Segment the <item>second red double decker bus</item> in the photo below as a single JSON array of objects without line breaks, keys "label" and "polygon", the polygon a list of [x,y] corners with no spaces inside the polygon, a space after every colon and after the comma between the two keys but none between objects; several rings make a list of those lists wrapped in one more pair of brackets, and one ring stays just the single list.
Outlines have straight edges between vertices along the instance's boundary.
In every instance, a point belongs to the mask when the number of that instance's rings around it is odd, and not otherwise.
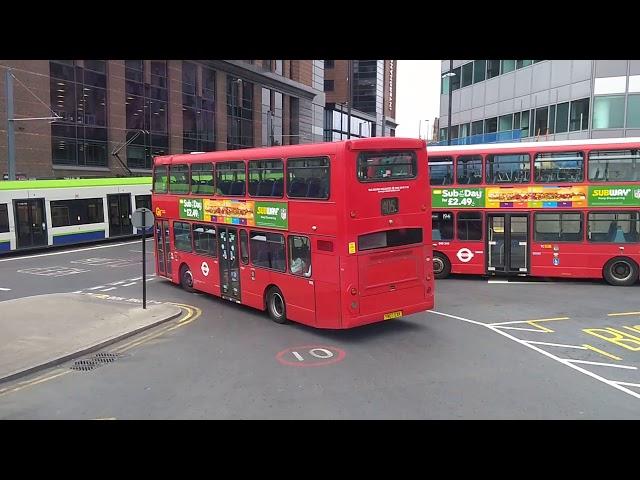
[{"label": "second red double decker bus", "polygon": [[196,289],[268,312],[273,320],[283,324],[287,319],[319,328],[343,329],[404,316],[432,308],[434,304],[433,277],[431,259],[431,216],[425,142],[421,140],[386,137],[338,142],[155,157],[152,203],[155,215],[156,273],[189,290]]}]

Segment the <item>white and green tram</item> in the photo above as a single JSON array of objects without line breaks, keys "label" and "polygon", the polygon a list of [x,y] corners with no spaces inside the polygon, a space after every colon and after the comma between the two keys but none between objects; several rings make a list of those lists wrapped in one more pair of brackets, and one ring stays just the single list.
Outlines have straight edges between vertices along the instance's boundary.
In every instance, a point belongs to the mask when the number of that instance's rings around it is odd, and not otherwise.
[{"label": "white and green tram", "polygon": [[132,226],[131,217],[133,210],[142,207],[151,208],[151,177],[126,177],[124,178],[104,178],[49,180],[0,181],[0,253],[31,248],[75,244],[96,241],[109,238],[129,236],[143,233]]}]

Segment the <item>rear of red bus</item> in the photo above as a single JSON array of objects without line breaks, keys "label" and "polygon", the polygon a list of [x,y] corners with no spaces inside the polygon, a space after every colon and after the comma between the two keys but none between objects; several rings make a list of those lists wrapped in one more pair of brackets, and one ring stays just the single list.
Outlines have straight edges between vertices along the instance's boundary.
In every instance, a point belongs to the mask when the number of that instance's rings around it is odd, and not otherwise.
[{"label": "rear of red bus", "polygon": [[340,256],[342,329],[406,316],[434,308],[434,289],[431,235],[431,202],[429,191],[426,145],[423,140],[388,137],[379,137],[347,142],[343,151],[344,178],[346,215],[344,222],[345,241]]}]

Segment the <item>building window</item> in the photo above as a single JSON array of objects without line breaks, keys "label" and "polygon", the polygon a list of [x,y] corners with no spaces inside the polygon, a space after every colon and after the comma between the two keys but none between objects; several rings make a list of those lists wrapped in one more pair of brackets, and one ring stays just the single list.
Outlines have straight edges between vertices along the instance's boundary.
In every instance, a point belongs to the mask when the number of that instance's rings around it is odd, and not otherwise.
[{"label": "building window", "polygon": [[525,154],[519,155],[496,155],[492,154],[487,156],[486,169],[486,183],[490,184],[511,183],[529,183],[530,161],[529,155]]},{"label": "building window", "polygon": [[501,60],[501,73],[503,74],[508,73],[514,70],[515,70],[516,62],[515,60]]},{"label": "building window", "polygon": [[106,61],[85,61],[85,69],[69,61],[50,61],[50,97],[52,110],[63,118],[51,124],[52,152],[52,161],[54,165],[95,166],[107,167],[107,125],[106,102],[107,98],[106,85]]},{"label": "building window", "polygon": [[318,157],[316,158],[300,158],[287,160],[287,193],[289,197],[296,198],[304,198],[329,199],[329,184],[330,174],[328,157]]},{"label": "building window", "polygon": [[289,247],[289,270],[292,274],[307,277],[311,277],[311,244],[308,237],[292,235],[288,237]]},{"label": "building window", "polygon": [[534,131],[534,135],[544,135],[548,133],[548,123],[549,107],[542,107],[535,110]]},{"label": "building window", "polygon": [[487,74],[486,78],[489,79],[493,78],[499,75],[500,71],[500,60],[487,60]]},{"label": "building window", "polygon": [[374,114],[376,113],[377,87],[378,60],[353,60],[353,107],[363,112]]},{"label": "building window", "polygon": [[470,62],[462,66],[461,71],[461,87],[464,87],[473,84],[473,62]]},{"label": "building window", "polygon": [[498,131],[508,131],[512,130],[513,124],[513,115],[511,114],[507,115],[499,116]]},{"label": "building window", "polygon": [[532,65],[533,61],[531,60],[516,60],[516,69],[519,69],[527,66]]},{"label": "building window", "polygon": [[473,82],[474,84],[485,80],[486,76],[486,60],[475,60],[473,70]]},{"label": "building window", "polygon": [[627,107],[626,128],[640,128],[640,95],[628,95],[627,100]]},{"label": "building window", "polygon": [[166,87],[167,83],[167,68],[166,61],[151,61],[151,84],[144,83],[144,60],[125,60],[125,77],[126,139],[128,143],[126,150],[127,164],[129,168],[151,169],[153,156],[168,154],[168,95]]},{"label": "building window", "polygon": [[428,161],[430,181],[430,185],[449,185],[453,184],[453,161],[452,157],[429,157]]},{"label": "building window", "polygon": [[334,80],[324,80],[324,91],[326,92],[330,91],[334,91]]},{"label": "building window", "polygon": [[324,63],[325,68],[328,69],[333,69],[335,64],[334,65],[334,60],[325,60]]},{"label": "building window", "polygon": [[[187,62],[183,62],[183,70],[182,74],[183,82],[182,108],[183,114],[183,153],[198,151],[215,151],[215,71],[203,66],[201,68],[202,79],[199,78],[197,65]],[[202,86],[200,90],[197,85]]]},{"label": "building window", "polygon": [[482,216],[481,212],[459,212],[457,215],[457,236],[458,240],[469,240],[474,241],[482,239]]},{"label": "building window", "polygon": [[635,149],[631,150],[603,151],[594,151],[590,152],[588,165],[589,177],[589,181],[600,182],[608,182],[635,181],[640,180],[640,150]]},{"label": "building window", "polygon": [[436,241],[445,240],[453,240],[453,212],[432,212],[432,240]]},{"label": "building window", "polygon": [[190,252],[192,251],[191,228],[189,223],[185,222],[173,222],[174,238],[174,244],[176,249],[181,251]]},{"label": "building window", "polygon": [[275,60],[275,68],[274,72],[279,75],[282,75],[283,73],[283,60]]},{"label": "building window", "polygon": [[483,120],[479,120],[479,121],[472,122],[471,127],[471,135],[476,135],[483,134],[484,132],[484,124]]},{"label": "building window", "polygon": [[456,159],[457,183],[465,185],[478,184],[482,183],[482,157],[479,155],[468,155],[466,156],[461,156]]},{"label": "building window", "polygon": [[9,224],[8,211],[7,204],[0,204],[0,233],[4,233],[9,232]]},{"label": "building window", "polygon": [[248,148],[254,146],[253,131],[253,83],[228,75],[227,77],[227,149],[231,150],[235,149]]},{"label": "building window", "polygon": [[254,266],[266,268],[284,272],[286,271],[286,252],[284,236],[282,234],[256,231],[250,231],[250,252],[251,262]]},{"label": "building window", "polygon": [[569,104],[569,102],[563,102],[565,103],[558,104],[556,108],[555,133],[563,133],[568,131]]},{"label": "building window", "polygon": [[572,101],[570,105],[569,130],[570,131],[588,130],[589,110],[589,98],[573,101]]},{"label": "building window", "polygon": [[563,152],[561,153],[540,153],[536,155],[534,163],[534,178],[536,183],[552,183],[556,182],[571,183],[582,182],[584,177],[583,173],[584,167],[584,154],[581,152]]},{"label": "building window", "polygon": [[213,257],[217,257],[217,244],[216,229],[214,225],[210,224],[193,224],[192,228],[194,249],[196,253]]},{"label": "building window", "polygon": [[530,136],[529,131],[530,133],[530,112],[531,111],[527,110],[526,111],[522,111],[520,117],[520,123],[521,137],[526,137]]},{"label": "building window", "polygon": [[625,99],[624,95],[618,95],[614,96],[599,96],[594,98],[593,115],[593,129],[620,128],[624,127],[624,106]]},{"label": "building window", "polygon": [[534,219],[534,240],[538,242],[546,242],[569,241],[577,242],[582,241],[583,237],[582,217],[582,213],[570,213],[536,213]]},{"label": "building window", "polygon": [[450,82],[451,90],[454,91],[460,88],[461,82],[461,67],[458,67],[453,70],[454,75],[449,77],[450,78]]},{"label": "building window", "polygon": [[588,215],[588,241],[593,242],[624,243],[636,243],[639,241],[638,230],[638,212],[590,212]]},{"label": "building window", "polygon": [[464,138],[469,136],[470,134],[470,123],[464,123],[466,124],[461,124],[459,127],[459,138]]},{"label": "building window", "polygon": [[248,165],[249,181],[248,188],[250,196],[275,197],[283,197],[284,169],[282,160],[278,159],[272,160],[250,160]]},{"label": "building window", "polygon": [[485,120],[485,127],[484,129],[485,133],[495,133],[497,130],[497,117],[492,117],[494,118],[489,118]]}]

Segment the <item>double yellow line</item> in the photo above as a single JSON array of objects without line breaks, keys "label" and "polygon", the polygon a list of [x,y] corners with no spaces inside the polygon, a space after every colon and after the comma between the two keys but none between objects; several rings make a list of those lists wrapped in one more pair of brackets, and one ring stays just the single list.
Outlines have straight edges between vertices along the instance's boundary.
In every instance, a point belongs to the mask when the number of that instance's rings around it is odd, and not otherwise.
[{"label": "double yellow line", "polygon": [[[184,326],[196,320],[202,313],[201,309],[194,306],[170,302],[170,304],[178,306],[188,313],[175,324],[162,327],[159,331],[155,331],[142,337],[121,345],[110,351],[110,353],[122,353],[130,349],[140,345],[161,335],[168,332]],[[26,381],[20,382],[18,384],[0,389],[0,397],[10,393],[14,393],[30,386],[36,385],[65,375],[73,372],[73,370],[59,368],[54,371]]]}]

